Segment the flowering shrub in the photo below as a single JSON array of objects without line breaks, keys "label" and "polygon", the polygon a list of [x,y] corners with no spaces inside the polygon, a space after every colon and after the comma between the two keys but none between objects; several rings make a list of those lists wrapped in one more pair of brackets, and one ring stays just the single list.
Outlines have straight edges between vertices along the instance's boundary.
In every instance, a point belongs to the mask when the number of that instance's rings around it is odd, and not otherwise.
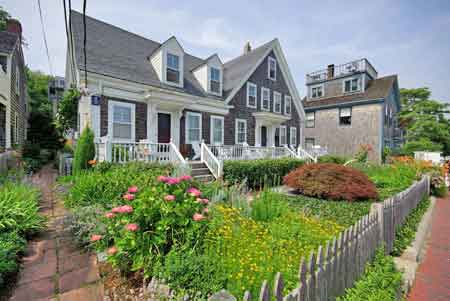
[{"label": "flowering shrub", "polygon": [[369,154],[369,153],[373,152],[373,148],[371,144],[361,144],[358,151],[355,155],[355,160],[359,162],[367,162]]},{"label": "flowering shrub", "polygon": [[320,163],[318,164],[308,164],[297,169],[288,174],[284,179],[284,184],[297,190],[304,195],[307,196],[340,201],[341,200],[353,201],[370,200],[374,200],[378,199],[378,194],[375,186],[363,172],[353,168],[331,163]]}]

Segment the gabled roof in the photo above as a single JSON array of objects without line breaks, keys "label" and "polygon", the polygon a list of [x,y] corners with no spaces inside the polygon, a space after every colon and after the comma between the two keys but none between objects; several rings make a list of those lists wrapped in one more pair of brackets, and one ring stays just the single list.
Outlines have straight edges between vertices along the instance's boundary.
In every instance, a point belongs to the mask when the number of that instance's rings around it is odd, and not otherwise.
[{"label": "gabled roof", "polygon": [[324,98],[316,100],[307,100],[305,97],[302,102],[305,109],[319,109],[323,107],[333,106],[337,105],[364,101],[385,99],[389,94],[391,90],[397,82],[397,75],[390,75],[373,80],[369,81],[368,85],[366,89],[363,93],[359,93],[341,96],[332,97],[328,98]]},{"label": "gabled roof", "polygon": [[12,53],[18,40],[18,36],[17,34],[6,31],[0,31],[0,52],[9,54]]}]

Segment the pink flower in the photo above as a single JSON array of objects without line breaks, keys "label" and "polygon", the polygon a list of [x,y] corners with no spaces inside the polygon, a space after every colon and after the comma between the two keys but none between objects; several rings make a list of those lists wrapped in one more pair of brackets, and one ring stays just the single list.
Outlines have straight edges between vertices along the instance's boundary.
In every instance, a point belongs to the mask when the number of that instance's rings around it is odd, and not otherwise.
[{"label": "pink flower", "polygon": [[135,195],[130,193],[126,193],[123,197],[123,199],[130,201],[134,199],[135,197]]},{"label": "pink flower", "polygon": [[201,196],[201,191],[197,189],[192,187],[193,188],[189,188],[187,191],[187,192],[190,196],[197,197]]},{"label": "pink flower", "polygon": [[90,242],[95,242],[101,240],[102,238],[102,236],[100,235],[94,234],[96,235],[92,235],[90,240],[92,241]]},{"label": "pink flower", "polygon": [[111,247],[107,250],[107,254],[109,255],[113,255],[117,253],[118,251],[118,249],[114,246],[112,247]]},{"label": "pink flower", "polygon": [[112,218],[116,215],[112,212],[109,212],[105,214],[105,217],[108,218]]},{"label": "pink flower", "polygon": [[207,214],[208,212],[209,214],[209,208],[205,207],[204,209],[203,207],[203,213]]},{"label": "pink flower", "polygon": [[205,198],[206,199],[198,198],[196,200],[197,203],[205,204],[205,205],[209,203],[209,200]]},{"label": "pink flower", "polygon": [[125,228],[130,231],[134,232],[138,230],[139,226],[137,224],[133,223],[131,224],[127,224]]},{"label": "pink flower", "polygon": [[175,185],[180,183],[182,181],[178,178],[169,177],[168,179],[167,177],[166,183],[170,185]]},{"label": "pink flower", "polygon": [[204,215],[203,215],[199,213],[195,213],[193,216],[193,220],[196,221],[200,221],[204,219]]},{"label": "pink flower", "polygon": [[133,212],[133,208],[132,207],[128,205],[126,205],[119,207],[120,209],[120,211],[118,212],[123,213],[129,213]]},{"label": "pink flower", "polygon": [[157,181],[161,182],[165,182],[167,179],[167,177],[162,175],[157,177]]},{"label": "pink flower", "polygon": [[192,176],[188,175],[184,175],[180,177],[180,180],[185,181],[187,181],[192,180]]},{"label": "pink flower", "polygon": [[113,208],[112,208],[111,212],[114,213],[120,213],[120,211],[121,207],[115,207]]},{"label": "pink flower", "polygon": [[165,201],[174,201],[175,200],[175,196],[173,195],[166,195],[164,198]]},{"label": "pink flower", "polygon": [[134,194],[138,192],[138,187],[133,185],[134,186],[129,187],[128,189],[128,193],[130,193]]}]

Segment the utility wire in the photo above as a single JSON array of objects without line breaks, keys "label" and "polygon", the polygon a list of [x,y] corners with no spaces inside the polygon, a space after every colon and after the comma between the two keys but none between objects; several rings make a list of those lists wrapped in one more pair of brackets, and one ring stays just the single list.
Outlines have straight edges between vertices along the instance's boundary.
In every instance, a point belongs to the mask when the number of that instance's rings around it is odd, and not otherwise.
[{"label": "utility wire", "polygon": [[[69,16],[68,18],[69,22],[69,39],[72,51],[72,55],[71,58],[73,63],[74,69],[78,67],[76,65],[75,52],[73,37],[72,24],[71,18],[72,14],[71,12],[72,10],[71,4],[71,0],[68,0]],[[75,75],[75,82],[76,80],[76,73]]]},{"label": "utility wire", "polygon": [[87,39],[86,20],[86,4],[87,0],[84,0],[83,3],[83,17],[84,35],[84,40],[83,47],[84,57],[85,81],[85,87],[87,88],[88,83],[87,80],[87,60],[86,49]]},{"label": "utility wire", "polygon": [[62,0],[63,4],[64,14],[64,21],[66,33],[67,41],[68,55],[70,55],[70,57],[71,73],[73,81],[76,81],[76,75],[75,68],[76,68],[74,59],[73,52],[74,51],[71,45],[72,44],[71,41],[72,40],[71,35],[69,32],[68,26],[67,23],[67,17],[66,0]]},{"label": "utility wire", "polygon": [[49,66],[50,74],[51,75],[53,76],[53,72],[52,67],[50,56],[47,42],[46,35],[43,18],[41,6],[40,0],[38,0],[38,5],[40,17],[41,24],[43,37],[44,42],[47,56]]}]

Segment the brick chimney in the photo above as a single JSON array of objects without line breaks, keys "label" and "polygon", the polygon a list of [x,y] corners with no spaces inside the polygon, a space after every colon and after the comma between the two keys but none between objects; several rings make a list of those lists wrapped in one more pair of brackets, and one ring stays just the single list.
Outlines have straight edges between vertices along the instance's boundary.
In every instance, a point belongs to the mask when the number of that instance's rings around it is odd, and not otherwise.
[{"label": "brick chimney", "polygon": [[22,27],[20,22],[16,19],[11,18],[7,20],[6,29],[6,31],[17,34],[19,37],[21,41],[22,39]]},{"label": "brick chimney", "polygon": [[251,52],[252,49],[249,41],[244,45],[244,49],[243,53],[246,54],[250,52]]},{"label": "brick chimney", "polygon": [[335,68],[334,64],[330,64],[329,66],[328,64],[327,71],[327,78],[328,80],[333,78],[334,76]]}]

